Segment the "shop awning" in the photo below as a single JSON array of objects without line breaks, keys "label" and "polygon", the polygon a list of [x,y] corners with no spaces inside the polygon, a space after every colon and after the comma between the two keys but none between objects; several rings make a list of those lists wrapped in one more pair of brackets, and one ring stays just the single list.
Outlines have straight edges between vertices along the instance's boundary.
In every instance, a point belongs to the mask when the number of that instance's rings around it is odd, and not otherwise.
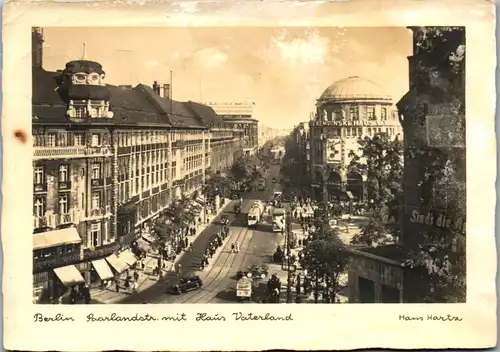
[{"label": "shop awning", "polygon": [[77,268],[73,265],[69,265],[69,266],[62,267],[54,269],[54,271],[57,276],[63,284],[67,287],[69,287],[80,284],[85,283],[85,281],[83,277]]},{"label": "shop awning", "polygon": [[111,269],[108,265],[106,261],[104,259],[100,259],[98,260],[92,261],[92,264],[95,269],[101,280],[107,280],[113,278],[114,276]]},{"label": "shop awning", "polygon": [[121,273],[125,271],[128,267],[127,263],[123,261],[123,260],[119,258],[114,254],[112,254],[106,258],[106,260],[110,265],[113,269],[114,269],[119,273]]},{"label": "shop awning", "polygon": [[137,257],[129,250],[127,250],[119,254],[118,258],[126,263],[127,265],[132,266],[137,262]]},{"label": "shop awning", "polygon": [[83,243],[75,227],[70,227],[68,228],[55,230],[39,233],[33,235],[33,250],[37,250],[67,244],[76,244]]}]

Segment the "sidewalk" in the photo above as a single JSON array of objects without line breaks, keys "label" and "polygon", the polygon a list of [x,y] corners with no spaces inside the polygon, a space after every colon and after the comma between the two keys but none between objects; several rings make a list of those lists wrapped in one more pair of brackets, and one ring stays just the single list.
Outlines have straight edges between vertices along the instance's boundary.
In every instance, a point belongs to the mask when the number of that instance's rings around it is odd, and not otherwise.
[{"label": "sidewalk", "polygon": [[[114,283],[110,287],[105,289],[99,288],[91,289],[91,299],[97,303],[103,303],[107,304],[118,303],[127,298],[138,294],[150,288],[160,281],[158,275],[153,275],[147,271],[138,270],[139,275],[138,284],[138,292],[132,293],[130,289],[126,290],[123,287],[123,281],[119,292],[116,292]],[[224,205],[218,210],[217,214],[209,215],[209,222],[201,224],[197,227],[196,235],[189,237],[191,243],[194,243],[198,238],[230,204],[232,200],[225,199]],[[163,277],[167,276],[171,271],[171,267],[179,263],[187,252],[183,250],[176,258],[175,262],[166,262],[165,268],[162,269]],[[156,265],[157,257],[153,255],[147,255],[144,261],[145,267],[146,269],[151,264]]]}]

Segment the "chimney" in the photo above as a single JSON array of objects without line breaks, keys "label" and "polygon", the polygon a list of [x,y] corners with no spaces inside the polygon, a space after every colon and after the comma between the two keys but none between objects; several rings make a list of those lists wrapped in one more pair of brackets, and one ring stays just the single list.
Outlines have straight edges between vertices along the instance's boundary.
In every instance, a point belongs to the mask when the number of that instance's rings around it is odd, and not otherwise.
[{"label": "chimney", "polygon": [[32,66],[42,68],[43,66],[43,44],[44,40],[43,29],[40,28],[42,27],[32,27]]},{"label": "chimney", "polygon": [[155,93],[159,95],[160,95],[160,86],[157,81],[154,81],[152,88],[154,92]]},{"label": "chimney", "polygon": [[163,84],[163,97],[169,99],[171,99],[170,92],[170,84]]}]

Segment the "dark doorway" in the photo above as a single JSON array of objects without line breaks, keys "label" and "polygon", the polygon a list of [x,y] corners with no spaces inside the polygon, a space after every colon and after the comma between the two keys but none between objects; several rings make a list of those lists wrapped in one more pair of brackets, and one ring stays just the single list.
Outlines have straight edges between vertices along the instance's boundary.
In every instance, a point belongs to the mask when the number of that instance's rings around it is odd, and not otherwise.
[{"label": "dark doorway", "polygon": [[400,303],[400,293],[399,289],[385,285],[382,285],[382,302],[385,303]]},{"label": "dark doorway", "polygon": [[374,282],[371,280],[366,279],[361,277],[359,277],[359,298],[361,303],[375,303],[375,289]]}]

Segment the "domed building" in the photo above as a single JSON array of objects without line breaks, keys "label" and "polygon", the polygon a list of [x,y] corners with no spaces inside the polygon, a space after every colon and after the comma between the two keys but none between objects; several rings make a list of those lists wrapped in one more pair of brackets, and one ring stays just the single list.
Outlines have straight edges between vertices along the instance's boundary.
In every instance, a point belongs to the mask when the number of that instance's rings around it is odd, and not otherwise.
[{"label": "domed building", "polygon": [[358,200],[363,200],[366,196],[365,182],[367,178],[358,171],[348,168],[351,160],[349,156],[351,151],[358,152],[358,139],[365,136],[372,137],[382,132],[393,138],[402,138],[402,129],[391,96],[386,94],[379,85],[369,80],[357,76],[353,76],[335,82],[326,89],[316,103],[316,113],[310,123],[311,168],[313,183],[313,191],[315,199],[332,200],[347,198]]}]

